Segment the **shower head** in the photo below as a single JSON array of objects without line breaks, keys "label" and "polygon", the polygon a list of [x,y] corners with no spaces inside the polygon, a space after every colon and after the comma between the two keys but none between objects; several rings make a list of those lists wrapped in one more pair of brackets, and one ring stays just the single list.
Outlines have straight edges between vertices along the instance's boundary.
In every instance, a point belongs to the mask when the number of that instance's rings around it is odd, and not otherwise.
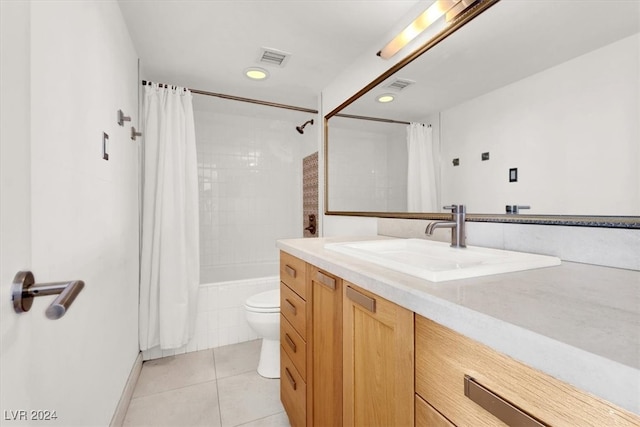
[{"label": "shower head", "polygon": [[296,129],[300,134],[302,134],[304,133],[304,129],[307,124],[311,124],[312,125],[314,124],[314,120],[312,119],[310,120],[309,120],[302,125],[301,126],[297,126]]}]

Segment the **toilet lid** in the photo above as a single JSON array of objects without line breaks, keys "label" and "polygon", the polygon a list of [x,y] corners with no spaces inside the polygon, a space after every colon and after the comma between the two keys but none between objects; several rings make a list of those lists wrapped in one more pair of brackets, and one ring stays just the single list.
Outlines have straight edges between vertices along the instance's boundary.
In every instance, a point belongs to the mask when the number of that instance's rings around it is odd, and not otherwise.
[{"label": "toilet lid", "polygon": [[277,289],[272,290],[256,294],[248,298],[245,303],[245,306],[249,309],[253,311],[268,312],[275,312],[279,311],[280,307],[280,291],[281,290]]}]

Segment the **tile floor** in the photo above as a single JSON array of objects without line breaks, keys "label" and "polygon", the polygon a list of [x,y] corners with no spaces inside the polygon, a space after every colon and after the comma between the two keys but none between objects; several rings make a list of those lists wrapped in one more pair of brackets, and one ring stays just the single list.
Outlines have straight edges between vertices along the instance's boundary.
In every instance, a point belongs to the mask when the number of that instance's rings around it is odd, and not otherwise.
[{"label": "tile floor", "polygon": [[236,426],[259,427],[289,427],[289,422],[280,401],[279,380],[262,378],[256,371],[260,351],[261,339],[237,344],[148,361],[144,364],[124,421],[124,426],[174,426],[178,427],[197,426],[229,427]]}]

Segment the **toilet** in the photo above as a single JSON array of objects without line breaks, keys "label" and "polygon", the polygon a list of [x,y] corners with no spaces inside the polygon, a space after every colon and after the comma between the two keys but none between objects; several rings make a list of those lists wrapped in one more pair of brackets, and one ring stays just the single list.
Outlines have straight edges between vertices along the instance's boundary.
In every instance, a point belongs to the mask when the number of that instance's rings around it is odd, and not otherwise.
[{"label": "toilet", "polygon": [[257,369],[258,374],[267,378],[280,378],[280,290],[276,289],[252,295],[245,302],[245,308],[246,318],[250,326],[262,339],[262,344],[259,362]]}]

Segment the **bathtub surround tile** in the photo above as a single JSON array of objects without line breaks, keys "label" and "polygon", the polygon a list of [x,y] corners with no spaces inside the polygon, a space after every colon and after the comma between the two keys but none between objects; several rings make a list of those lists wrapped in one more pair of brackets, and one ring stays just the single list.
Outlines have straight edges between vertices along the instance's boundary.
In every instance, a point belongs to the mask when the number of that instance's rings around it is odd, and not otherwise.
[{"label": "bathtub surround tile", "polygon": [[215,366],[212,350],[205,350],[168,357],[145,362],[133,396],[133,398],[155,394],[189,385],[215,380]]},{"label": "bathtub surround tile", "polygon": [[[256,112],[210,114],[210,104],[228,101],[207,97],[200,97],[194,104],[198,164],[200,229],[200,263],[204,268],[213,267],[241,266],[268,262],[277,263],[278,257],[275,240],[284,236],[302,235],[302,190],[301,186],[302,166],[300,160],[303,154],[299,134],[294,130],[299,123],[298,118],[272,118],[262,116],[263,106],[246,106]],[[215,281],[238,279],[237,275]]]},{"label": "bathtub surround tile", "polygon": [[204,284],[200,285],[198,297],[198,313],[196,317],[196,327],[192,340],[180,349],[162,350],[155,348],[143,352],[143,360],[150,360],[179,354],[215,348],[221,346],[254,340],[258,338],[256,333],[250,328],[245,316],[244,305],[246,299],[252,295],[279,287],[279,276],[271,276],[244,280]]},{"label": "bathtub surround tile", "polygon": [[129,407],[123,426],[141,427],[146,426],[152,427],[159,426],[221,426],[218,391],[216,381],[206,382],[133,399]]},{"label": "bathtub surround tile", "polygon": [[213,350],[217,376],[218,379],[249,372],[255,370],[258,364],[262,340],[258,339],[253,341],[242,342],[238,344],[220,347]]},{"label": "bathtub surround tile", "polygon": [[279,379],[267,379],[262,377],[255,371],[220,379],[218,381],[218,386],[220,402],[220,410],[223,427],[236,426],[258,419],[281,413],[284,409],[280,401]]}]

